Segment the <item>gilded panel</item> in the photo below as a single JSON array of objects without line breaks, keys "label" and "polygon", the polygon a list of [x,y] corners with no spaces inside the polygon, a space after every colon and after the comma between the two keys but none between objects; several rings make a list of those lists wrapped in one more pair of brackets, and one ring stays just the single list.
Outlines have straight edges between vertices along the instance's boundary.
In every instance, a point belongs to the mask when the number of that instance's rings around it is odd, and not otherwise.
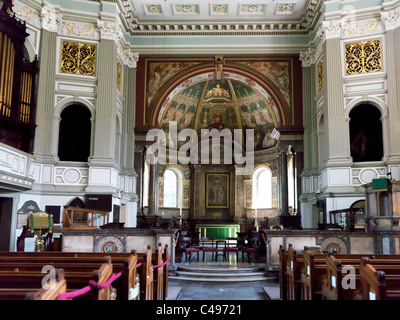
[{"label": "gilded panel", "polygon": [[363,41],[357,42],[347,43],[345,46],[345,67],[346,75],[353,75],[371,73],[383,71],[382,52],[382,42],[379,38],[374,40]]},{"label": "gilded panel", "polygon": [[96,67],[96,45],[92,44],[83,43],[77,42],[63,41],[61,47],[61,62],[60,71],[64,73],[93,76],[95,75]]}]

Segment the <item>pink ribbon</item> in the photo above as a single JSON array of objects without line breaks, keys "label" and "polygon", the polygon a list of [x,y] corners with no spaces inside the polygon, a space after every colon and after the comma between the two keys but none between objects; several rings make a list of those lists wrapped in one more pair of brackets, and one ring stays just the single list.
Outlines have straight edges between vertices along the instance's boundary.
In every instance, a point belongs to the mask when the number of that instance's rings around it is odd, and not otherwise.
[{"label": "pink ribbon", "polygon": [[168,263],[170,259],[169,257],[165,262],[159,265],[153,266],[153,268],[158,268],[162,267]]},{"label": "pink ribbon", "polygon": [[66,292],[59,295],[56,299],[57,300],[73,299],[77,297],[85,294],[91,290],[92,288],[101,289],[107,288],[114,281],[121,276],[121,272],[117,274],[112,274],[105,284],[100,284],[92,280],[89,281],[89,285],[81,289],[71,292]]}]

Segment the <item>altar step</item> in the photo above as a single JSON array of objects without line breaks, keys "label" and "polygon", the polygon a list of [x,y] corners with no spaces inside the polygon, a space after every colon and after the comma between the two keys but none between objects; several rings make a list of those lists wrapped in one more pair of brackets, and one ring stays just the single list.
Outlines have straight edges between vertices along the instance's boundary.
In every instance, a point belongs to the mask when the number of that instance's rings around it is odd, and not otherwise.
[{"label": "altar step", "polygon": [[188,265],[182,265],[178,267],[174,275],[168,276],[172,280],[199,282],[250,282],[269,281],[274,282],[278,280],[276,276],[271,276],[266,273],[263,266],[252,265],[232,266],[227,266],[203,264],[200,263]]}]

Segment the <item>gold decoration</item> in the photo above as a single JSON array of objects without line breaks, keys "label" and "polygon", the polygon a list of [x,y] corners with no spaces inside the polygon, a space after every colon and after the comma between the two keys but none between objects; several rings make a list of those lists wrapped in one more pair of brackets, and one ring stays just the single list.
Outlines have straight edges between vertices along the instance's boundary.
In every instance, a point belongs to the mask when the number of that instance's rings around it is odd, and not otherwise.
[{"label": "gold decoration", "polygon": [[61,68],[61,72],[66,73],[84,75],[91,76],[95,75],[96,55],[96,45],[76,42],[63,41],[62,46]]},{"label": "gold decoration", "polygon": [[118,60],[117,62],[117,87],[120,92],[122,92],[122,66]]},{"label": "gold decoration", "polygon": [[362,41],[354,43],[347,43],[345,46],[346,71],[346,75],[352,75],[369,73],[378,72],[383,70],[382,57],[381,40],[377,39],[375,40]]},{"label": "gold decoration", "polygon": [[318,71],[318,92],[319,92],[323,89],[324,85],[323,72],[323,60],[322,58],[319,62],[317,67]]}]

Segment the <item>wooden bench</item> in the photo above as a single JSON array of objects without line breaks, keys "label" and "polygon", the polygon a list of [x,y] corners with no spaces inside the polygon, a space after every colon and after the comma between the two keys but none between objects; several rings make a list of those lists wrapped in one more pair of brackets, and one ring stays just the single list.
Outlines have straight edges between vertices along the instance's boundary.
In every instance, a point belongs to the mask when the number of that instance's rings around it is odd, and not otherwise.
[{"label": "wooden bench", "polygon": [[279,257],[279,274],[280,294],[280,298],[283,300],[288,300],[287,297],[287,293],[288,289],[287,282],[286,271],[288,256],[288,252],[284,249],[283,245],[280,245],[278,253]]},{"label": "wooden bench", "polygon": [[[399,264],[400,255],[376,255],[354,254],[337,254],[333,255],[326,253],[317,254],[305,247],[301,254],[296,252],[291,244],[286,252],[281,245],[279,250],[280,264],[281,267],[280,272],[281,299],[286,300],[302,300],[339,299],[352,299],[354,292],[338,292],[337,289],[341,290],[343,288],[335,288],[332,280],[336,279],[337,283],[341,285],[341,266],[349,265],[353,266],[356,271],[356,288],[359,288],[360,282],[360,278],[358,272],[361,257],[369,257],[374,264],[394,265]],[[330,264],[327,263],[327,257],[330,257]]]},{"label": "wooden bench", "polygon": [[286,273],[287,295],[287,300],[301,300],[301,271],[304,264],[303,255],[296,252],[293,248],[292,244],[289,244],[288,249],[288,254],[286,262],[286,270],[285,275]]},{"label": "wooden bench", "polygon": [[361,287],[360,292],[356,296],[357,299],[364,300],[400,300],[400,266],[398,265],[385,266],[381,265],[377,265],[373,266],[369,258],[362,258],[360,265]]},{"label": "wooden bench", "polygon": [[[66,271],[66,277],[68,281],[72,273],[85,273],[98,267],[104,257],[104,253],[62,253],[58,252],[53,254],[47,253],[28,253],[18,252],[18,254],[12,253],[0,253],[0,270],[7,268],[10,269],[10,262],[14,267],[18,267],[26,270],[30,268],[36,268],[40,271],[44,265],[59,266],[64,267]],[[139,299],[139,295],[136,297],[132,296],[135,291],[139,292],[139,278],[138,274],[142,272],[150,272],[152,255],[150,249],[150,256],[141,263],[145,266],[137,268],[138,256],[135,251],[128,253],[118,255],[113,257],[113,261],[114,271],[121,272],[121,276],[112,284],[116,287],[117,294],[117,298],[122,300]],[[150,267],[147,268],[148,260],[150,260]],[[149,281],[146,274],[143,276]],[[69,290],[72,287],[68,286]]]},{"label": "wooden bench", "polygon": [[64,271],[61,269],[57,269],[55,273],[56,275],[54,284],[48,288],[43,288],[42,285],[43,273],[40,277],[32,276],[29,274],[19,274],[11,280],[6,274],[0,274],[0,281],[1,285],[0,294],[0,300],[55,300],[58,296],[66,291],[66,281],[64,277]]},{"label": "wooden bench", "polygon": [[[42,290],[42,282],[47,274],[42,273],[42,267],[38,266],[40,269],[36,270],[22,271],[18,269],[11,271],[0,271],[0,299],[10,299],[10,295],[16,298],[16,291],[29,291],[26,289],[37,288],[40,295],[46,292]],[[80,271],[76,272],[66,272],[62,268],[62,278],[66,283],[66,291],[73,291],[77,289],[81,289],[89,284],[91,280],[100,285],[105,284],[112,274],[112,267],[111,260],[109,257],[95,270],[91,269],[91,272],[84,272]],[[108,287],[104,288],[100,288],[96,286],[90,286],[91,290],[79,297],[80,299],[103,300],[108,300],[112,298],[112,290]]]},{"label": "wooden bench", "polygon": [[[169,260],[169,255],[168,246],[165,246],[164,253],[161,250],[161,244],[159,244],[156,252],[152,253],[149,246],[145,254],[137,254],[135,250],[130,253],[113,253],[109,254],[112,258],[115,273],[116,272],[122,272],[122,276],[114,282],[117,290],[117,299],[127,300],[132,299],[133,293],[137,291],[139,282],[143,282],[143,286],[140,289],[140,298],[149,300],[156,299],[160,300],[166,299],[168,292],[168,267],[167,263],[162,263]],[[86,268],[90,268],[90,263],[97,263],[104,255],[103,253],[81,252],[70,253],[66,252],[45,252],[41,253],[29,252],[0,252],[0,271],[2,262],[12,259],[15,266],[16,261],[21,265],[21,262],[32,263],[32,257],[40,263],[60,266],[73,263],[75,265],[79,259],[79,265]],[[162,268],[156,269],[157,277],[158,282],[153,282],[153,262],[159,264],[164,264]],[[157,283],[158,289],[153,290],[152,286]],[[136,264],[142,264],[142,266],[136,269]],[[142,281],[138,280],[140,276]],[[146,256],[150,253],[150,257]],[[139,299],[138,295],[135,299]]]},{"label": "wooden bench", "polygon": [[307,247],[303,251],[303,260],[304,264],[301,273],[301,300],[322,300],[322,280],[326,273],[326,254],[316,254],[313,252],[309,251]]}]

